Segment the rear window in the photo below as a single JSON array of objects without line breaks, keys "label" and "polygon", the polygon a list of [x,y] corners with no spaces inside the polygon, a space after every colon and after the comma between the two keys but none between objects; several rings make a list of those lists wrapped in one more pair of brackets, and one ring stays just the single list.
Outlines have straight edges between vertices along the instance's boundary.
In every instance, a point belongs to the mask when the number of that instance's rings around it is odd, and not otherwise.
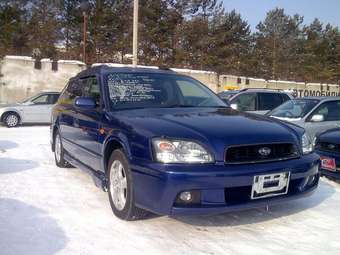
[{"label": "rear window", "polygon": [[258,93],[259,101],[259,111],[271,110],[282,104],[282,98],[280,93]]}]

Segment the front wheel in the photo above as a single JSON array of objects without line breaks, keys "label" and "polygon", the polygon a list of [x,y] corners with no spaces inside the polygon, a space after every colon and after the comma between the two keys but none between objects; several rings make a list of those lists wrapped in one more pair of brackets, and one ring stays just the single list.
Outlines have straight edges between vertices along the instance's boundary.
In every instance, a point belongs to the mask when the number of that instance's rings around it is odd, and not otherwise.
[{"label": "front wheel", "polygon": [[134,220],[143,218],[147,216],[148,212],[142,209],[135,206],[135,202],[133,188],[133,182],[128,162],[122,150],[115,150],[112,154],[109,161],[108,168],[108,191],[110,203],[114,214],[119,218],[125,220]]},{"label": "front wheel", "polygon": [[6,126],[10,128],[15,127],[19,125],[19,122],[20,120],[18,115],[14,113],[9,113],[5,118],[4,123],[5,121]]}]

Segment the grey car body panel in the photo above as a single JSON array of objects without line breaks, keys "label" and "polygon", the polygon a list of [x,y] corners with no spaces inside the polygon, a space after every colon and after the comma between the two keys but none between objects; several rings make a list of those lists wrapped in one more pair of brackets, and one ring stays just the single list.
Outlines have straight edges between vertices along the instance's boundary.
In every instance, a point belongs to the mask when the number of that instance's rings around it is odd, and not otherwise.
[{"label": "grey car body panel", "polygon": [[[300,99],[316,99],[321,101],[302,118],[296,119],[283,118],[279,118],[278,119],[293,123],[305,129],[310,138],[313,139],[321,133],[322,133],[328,130],[340,127],[340,120],[338,121],[332,121],[312,122],[307,120],[312,117],[313,113],[324,103],[332,101],[340,101],[340,97],[330,97],[326,98],[314,97],[308,97]],[[271,117],[276,118],[278,117],[273,116],[272,115]],[[270,116],[270,112],[267,114]]]},{"label": "grey car body panel", "polygon": [[34,104],[31,102],[41,96],[48,94],[61,94],[58,92],[53,92],[46,92],[40,93],[32,97],[27,101],[23,103],[7,104],[0,104],[0,120],[3,121],[3,117],[10,112],[15,112],[20,118],[20,124],[25,123],[49,123],[50,121],[51,111],[53,104],[42,104],[40,105]]}]

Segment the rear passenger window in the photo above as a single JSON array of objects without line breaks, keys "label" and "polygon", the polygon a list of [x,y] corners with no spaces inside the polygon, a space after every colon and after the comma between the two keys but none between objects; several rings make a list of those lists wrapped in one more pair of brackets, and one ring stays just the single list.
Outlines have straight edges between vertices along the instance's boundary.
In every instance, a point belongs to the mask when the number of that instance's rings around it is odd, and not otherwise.
[{"label": "rear passenger window", "polygon": [[259,111],[265,111],[272,110],[282,104],[282,101],[281,94],[277,93],[258,93],[259,99]]},{"label": "rear passenger window", "polygon": [[237,109],[240,111],[255,111],[256,109],[256,93],[246,93],[240,95],[232,101],[232,104],[237,104]]}]

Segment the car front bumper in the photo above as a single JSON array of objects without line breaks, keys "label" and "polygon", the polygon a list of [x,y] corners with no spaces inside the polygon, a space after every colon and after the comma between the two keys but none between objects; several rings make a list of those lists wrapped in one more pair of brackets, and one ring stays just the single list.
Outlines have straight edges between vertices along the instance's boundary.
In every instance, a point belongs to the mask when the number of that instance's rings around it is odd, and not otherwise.
[{"label": "car front bumper", "polygon": [[[216,214],[230,211],[239,210],[270,205],[302,197],[310,194],[317,188],[319,177],[318,171],[320,163],[319,156],[313,153],[297,159],[278,162],[242,165],[226,165],[223,163],[200,165],[175,165],[145,162],[138,160],[131,161],[131,165],[135,200],[137,206],[162,215],[190,215],[197,214],[201,215]],[[250,198],[254,176],[268,174],[281,173],[284,172],[290,172],[290,182],[287,194],[274,197],[263,198],[254,200]],[[177,203],[178,195],[184,191],[198,191],[200,195],[200,199],[199,203],[188,205]],[[315,177],[313,182],[307,184],[311,177]]]},{"label": "car front bumper", "polygon": [[320,169],[320,173],[323,175],[335,178],[340,180],[340,155],[338,154],[327,152],[321,151],[317,151],[317,153],[321,156],[322,156],[335,159],[336,163],[337,170],[336,171],[332,171],[325,169],[324,170],[321,166]]}]

